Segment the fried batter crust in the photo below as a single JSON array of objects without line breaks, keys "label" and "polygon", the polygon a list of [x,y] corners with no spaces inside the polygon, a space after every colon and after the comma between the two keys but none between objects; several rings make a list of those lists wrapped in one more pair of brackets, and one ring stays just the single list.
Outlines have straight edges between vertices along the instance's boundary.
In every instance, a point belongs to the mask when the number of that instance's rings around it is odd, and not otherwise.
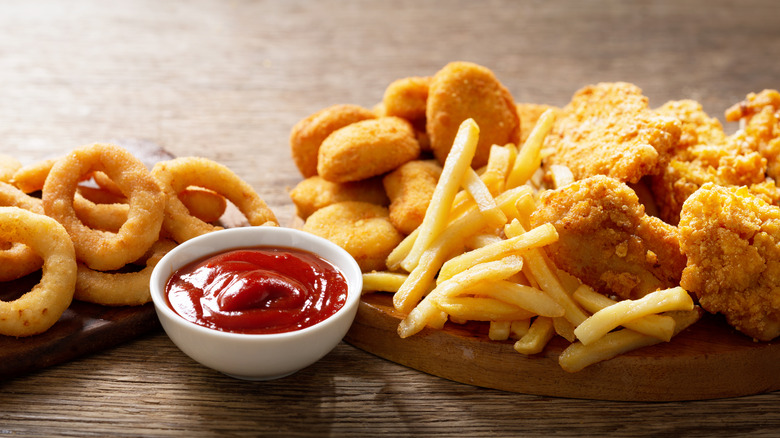
[{"label": "fried batter crust", "polygon": [[[767,157],[776,157],[771,151],[772,125],[777,123],[777,118],[771,120],[771,110],[761,111],[748,124],[746,128],[730,136],[726,135],[720,122],[706,114],[699,103],[689,100],[669,101],[657,110],[661,114],[678,118],[683,126],[679,144],[671,153],[668,163],[660,174],[653,176],[651,184],[660,217],[668,223],[677,224],[682,206],[686,199],[705,183],[710,182],[725,186],[736,185],[748,186],[753,193],[759,195],[768,202],[776,203],[780,198],[780,193],[773,180],[767,178],[768,172],[778,164],[768,166]],[[780,154],[780,140],[776,140],[776,148]],[[775,130],[780,133],[780,126]]]},{"label": "fried batter crust", "polygon": [[532,226],[538,226],[544,223],[553,223],[559,235],[559,240],[547,247],[548,253],[557,266],[602,293],[617,296],[624,299],[641,297],[655,290],[677,286],[686,261],[680,250],[677,229],[656,218],[648,216],[634,191],[616,179],[604,176],[594,176],[542,194],[540,205],[531,217]]},{"label": "fried batter crust", "polygon": [[681,286],[697,296],[702,307],[712,313],[722,313],[730,324],[740,331],[759,340],[768,341],[780,335],[780,208],[771,205],[751,193],[747,188],[723,187],[709,183],[704,185],[684,202],[679,227],[681,238],[681,249],[687,257],[687,265],[682,273]]},{"label": "fried batter crust", "polygon": [[620,181],[636,183],[645,175],[657,174],[663,167],[666,155],[679,141],[681,130],[679,122],[675,118],[662,116],[648,108],[648,99],[642,93],[641,89],[630,83],[618,82],[614,83],[601,83],[585,87],[577,91],[570,102],[559,113],[552,131],[544,144],[553,152],[545,161],[545,167],[555,164],[568,166],[576,181],[594,175],[608,175]]}]

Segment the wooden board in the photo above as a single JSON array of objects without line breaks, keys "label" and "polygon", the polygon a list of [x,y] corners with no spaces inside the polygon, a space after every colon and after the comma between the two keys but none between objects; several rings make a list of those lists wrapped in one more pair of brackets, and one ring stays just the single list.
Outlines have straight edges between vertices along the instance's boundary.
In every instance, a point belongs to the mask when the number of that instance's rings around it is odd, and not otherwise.
[{"label": "wooden board", "polygon": [[514,351],[511,342],[494,342],[487,339],[487,325],[472,323],[462,326],[448,323],[443,330],[426,329],[411,337],[402,340],[397,334],[397,326],[402,317],[392,306],[391,296],[387,294],[369,294],[363,296],[355,322],[345,340],[354,346],[386,359],[430,374],[466,384],[520,393],[559,397],[629,401],[668,401],[724,398],[762,393],[780,389],[780,342],[757,343],[729,328],[721,318],[708,315],[668,343],[637,350],[573,373],[563,372],[556,359],[568,343],[560,337],[554,338],[542,354],[526,357]]},{"label": "wooden board", "polygon": [[[152,303],[134,307],[108,307],[74,301],[54,326],[42,334],[21,338],[0,336],[0,379],[19,375],[55,365],[126,342],[160,327],[155,311]],[[38,273],[5,284],[1,299],[8,299],[30,289],[41,278]]]}]

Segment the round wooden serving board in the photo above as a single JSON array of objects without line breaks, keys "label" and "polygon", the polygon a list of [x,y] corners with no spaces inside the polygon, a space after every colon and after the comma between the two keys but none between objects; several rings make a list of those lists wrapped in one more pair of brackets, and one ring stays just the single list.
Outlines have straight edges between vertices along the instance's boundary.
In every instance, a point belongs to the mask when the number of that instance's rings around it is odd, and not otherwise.
[{"label": "round wooden serving board", "polygon": [[488,340],[486,325],[475,324],[459,325],[448,323],[442,330],[426,329],[410,338],[402,339],[397,335],[397,325],[403,316],[392,307],[391,295],[376,293],[363,296],[356,319],[345,340],[354,346],[389,360],[430,374],[466,384],[514,392],[547,396],[607,400],[636,401],[671,401],[722,398],[756,394],[780,389],[780,342],[758,343],[732,330],[721,318],[707,315],[669,342],[637,350],[591,366],[577,373],[568,373],[559,366],[558,357],[568,342],[556,336],[541,354],[526,356],[515,352],[511,342],[497,342]]}]

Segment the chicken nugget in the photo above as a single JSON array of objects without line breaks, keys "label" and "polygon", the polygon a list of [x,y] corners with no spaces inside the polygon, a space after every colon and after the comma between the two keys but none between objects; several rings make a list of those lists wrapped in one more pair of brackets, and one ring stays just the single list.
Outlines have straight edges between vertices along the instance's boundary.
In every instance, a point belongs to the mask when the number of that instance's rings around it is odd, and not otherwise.
[{"label": "chicken nugget", "polygon": [[338,202],[351,201],[359,201],[385,206],[390,202],[383,186],[381,178],[377,177],[359,181],[343,183],[336,183],[328,181],[319,176],[314,176],[301,181],[290,193],[291,199],[296,207],[297,215],[304,220],[319,209]]},{"label": "chicken nugget", "polygon": [[340,104],[325,108],[299,121],[292,129],[289,140],[293,159],[303,177],[307,178],[317,174],[317,167],[318,151],[322,142],[333,132],[338,129],[358,121],[375,118],[375,114],[370,110],[357,105],[347,104]]},{"label": "chicken nugget", "polygon": [[380,117],[380,118],[356,122],[335,131],[324,140],[319,150],[317,170],[319,175],[326,180],[339,183],[363,180],[389,172],[404,163],[416,159],[420,154],[420,146],[410,122],[397,117]]},{"label": "chicken nugget", "polygon": [[448,64],[434,75],[430,85],[426,111],[427,123],[426,127],[432,151],[441,164],[445,162],[461,123],[468,118],[474,119],[480,129],[479,143],[471,165],[475,168],[483,167],[487,162],[491,146],[495,144],[502,146],[509,143],[517,145],[520,138],[520,121],[512,95],[496,77],[492,71],[482,66],[467,62],[455,62]]},{"label": "chicken nugget", "polygon": [[599,175],[572,183],[559,189],[545,192],[542,196],[540,205],[531,217],[531,224],[535,227],[545,223],[553,223],[559,235],[558,241],[545,248],[557,266],[602,293],[626,299],[636,299],[656,290],[678,286],[686,261],[680,249],[678,232],[676,228],[646,214],[643,206],[635,193],[628,185],[613,178]]},{"label": "chicken nugget", "polygon": [[680,285],[698,297],[700,305],[709,312],[723,314],[729,324],[745,334],[759,340],[769,341],[780,335],[780,208],[769,204],[753,194],[745,187],[726,187],[706,183],[683,203],[679,226],[682,252],[687,256],[687,264],[682,274]]},{"label": "chicken nugget", "polygon": [[383,182],[385,190],[391,201],[389,208],[389,221],[401,232],[408,235],[418,227],[422,222],[431,199],[442,170],[441,164],[434,160],[416,160],[406,163],[384,177]]},{"label": "chicken nugget", "polygon": [[388,210],[384,207],[378,205],[362,202],[347,201],[329,205],[314,212],[305,222],[303,230],[326,239],[340,246],[355,258],[363,272],[386,269],[385,261],[390,252],[402,241],[403,235],[393,227],[388,218]]},{"label": "chicken nugget", "polygon": [[385,115],[401,117],[412,122],[425,119],[428,94],[432,77],[407,77],[392,82],[386,89],[383,96],[383,106]]},{"label": "chicken nugget", "polygon": [[676,118],[662,116],[648,108],[648,100],[637,86],[622,82],[602,83],[585,87],[577,91],[570,102],[559,112],[552,130],[545,140],[545,146],[553,152],[544,161],[546,169],[555,164],[569,167],[576,181],[594,175],[607,175],[624,182],[637,183],[643,176],[657,174],[662,170],[668,153],[678,143],[681,133],[680,123]]}]

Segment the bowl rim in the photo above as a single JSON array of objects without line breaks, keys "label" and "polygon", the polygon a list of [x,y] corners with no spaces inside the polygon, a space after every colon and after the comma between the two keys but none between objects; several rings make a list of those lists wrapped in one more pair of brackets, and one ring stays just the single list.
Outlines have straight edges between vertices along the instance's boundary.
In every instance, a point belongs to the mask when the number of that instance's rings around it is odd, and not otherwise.
[{"label": "bowl rim", "polygon": [[[278,226],[247,226],[218,230],[198,236],[180,244],[163,256],[154,268],[150,277],[149,285],[153,303],[158,314],[162,313],[167,318],[180,326],[207,336],[243,341],[262,339],[270,341],[305,336],[312,332],[323,330],[334,324],[358,307],[362,291],[362,272],[356,261],[346,250],[324,238],[297,229]],[[203,326],[187,320],[174,311],[167,303],[165,292],[165,285],[170,277],[176,270],[172,266],[173,260],[194,246],[213,242],[213,248],[194,258],[189,258],[182,266],[200,258],[230,250],[265,246],[298,249],[310,252],[326,260],[342,273],[347,283],[347,299],[343,306],[331,316],[308,327],[286,332],[261,334],[228,332]],[[306,242],[313,243],[312,247],[296,245],[297,241],[282,245],[273,243],[268,244],[249,242],[245,245],[225,245],[221,248],[219,241],[227,234],[289,234]],[[347,262],[347,267],[322,254],[322,248],[334,252]]]}]

